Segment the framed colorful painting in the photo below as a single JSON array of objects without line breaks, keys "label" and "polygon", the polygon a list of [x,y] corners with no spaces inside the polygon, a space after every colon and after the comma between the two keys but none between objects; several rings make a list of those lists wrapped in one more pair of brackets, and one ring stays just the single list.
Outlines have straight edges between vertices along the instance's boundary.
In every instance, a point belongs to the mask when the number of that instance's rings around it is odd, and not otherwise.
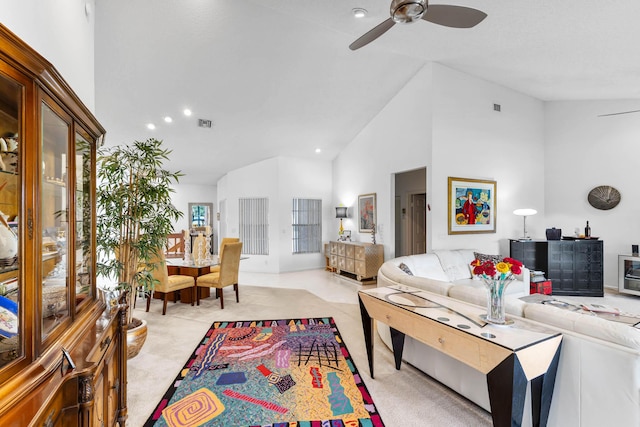
[{"label": "framed colorful painting", "polygon": [[496,181],[449,177],[448,182],[448,234],[491,233],[496,233],[496,203],[497,199],[496,186]]},{"label": "framed colorful painting", "polygon": [[358,208],[359,228],[359,232],[364,233],[371,233],[374,229],[376,221],[376,193],[358,195]]}]

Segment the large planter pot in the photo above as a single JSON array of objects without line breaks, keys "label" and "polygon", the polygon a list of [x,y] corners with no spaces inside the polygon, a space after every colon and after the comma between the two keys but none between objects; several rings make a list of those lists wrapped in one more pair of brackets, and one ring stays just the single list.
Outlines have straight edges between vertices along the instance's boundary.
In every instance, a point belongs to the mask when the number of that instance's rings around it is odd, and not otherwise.
[{"label": "large planter pot", "polygon": [[131,329],[127,329],[127,359],[131,359],[138,355],[147,337],[147,323],[145,320],[141,320],[141,325]]}]

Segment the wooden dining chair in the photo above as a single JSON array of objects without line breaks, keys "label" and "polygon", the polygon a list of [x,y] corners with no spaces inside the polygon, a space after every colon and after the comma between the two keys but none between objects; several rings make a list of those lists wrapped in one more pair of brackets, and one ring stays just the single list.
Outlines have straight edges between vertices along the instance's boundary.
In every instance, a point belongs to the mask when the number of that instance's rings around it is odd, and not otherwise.
[{"label": "wooden dining chair", "polygon": [[[218,255],[220,259],[224,251],[225,245],[229,243],[235,243],[240,241],[239,238],[238,238],[227,237],[223,238],[220,246],[219,253]],[[215,273],[220,271],[220,265],[210,266],[210,271],[211,273]]]},{"label": "wooden dining chair", "polygon": [[223,287],[233,286],[236,294],[236,301],[239,302],[238,277],[240,258],[242,247],[242,242],[227,243],[223,252],[220,257],[220,271],[206,274],[198,277],[196,281],[195,291],[197,296],[197,305],[200,305],[200,299],[198,287],[203,287],[216,288],[216,296],[220,298],[221,309],[224,309]]},{"label": "wooden dining chair", "polygon": [[[180,275],[169,275],[164,253],[160,251],[157,257],[153,259],[152,263],[154,266],[151,271],[152,276],[156,280],[153,291],[147,294],[147,298],[146,311],[149,312],[151,300],[153,297],[153,293],[157,292],[163,294],[163,309],[162,314],[165,315],[167,306],[168,296],[173,293],[174,303],[179,299],[178,295],[178,291],[189,289],[193,292],[195,280],[192,276]],[[193,298],[191,304],[193,307]]]}]

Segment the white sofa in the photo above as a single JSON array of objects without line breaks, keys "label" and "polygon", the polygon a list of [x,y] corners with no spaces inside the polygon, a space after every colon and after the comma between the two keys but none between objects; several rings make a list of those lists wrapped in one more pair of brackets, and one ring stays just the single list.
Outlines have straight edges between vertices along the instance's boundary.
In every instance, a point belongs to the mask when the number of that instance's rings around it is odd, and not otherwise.
[{"label": "white sofa", "polygon": [[[541,323],[564,334],[548,426],[561,427],[640,426],[640,329],[633,326],[547,305],[525,302],[518,298],[529,293],[528,271],[524,271],[523,280],[511,283],[507,289],[506,306],[507,315],[523,317]],[[377,287],[403,284],[482,306],[486,305],[486,291],[481,281],[472,279],[471,271],[468,266],[474,258],[474,250],[449,250],[395,258],[384,263],[379,270]],[[402,359],[489,411],[490,407],[485,376],[471,368],[407,336]],[[378,321],[378,332],[386,345],[391,348],[389,328]],[[531,425],[531,417],[524,417],[523,426]],[[525,400],[530,404],[529,391]],[[401,263],[410,274],[400,268]]]}]

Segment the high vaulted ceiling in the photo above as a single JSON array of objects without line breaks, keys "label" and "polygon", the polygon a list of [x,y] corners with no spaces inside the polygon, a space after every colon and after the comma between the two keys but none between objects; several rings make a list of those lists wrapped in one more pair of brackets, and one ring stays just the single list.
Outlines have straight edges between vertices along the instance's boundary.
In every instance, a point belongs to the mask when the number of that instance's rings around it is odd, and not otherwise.
[{"label": "high vaulted ceiling", "polygon": [[[350,43],[389,17],[389,0],[96,0],[96,114],[107,130],[108,146],[152,137],[161,138],[172,151],[172,167],[188,174],[180,182],[192,184],[213,184],[228,171],[277,155],[332,159],[426,63],[433,61],[544,100],[623,99],[637,98],[640,110],[640,2],[636,0],[469,0],[439,3],[471,7],[484,11],[489,16],[473,29],[452,29],[423,21],[394,27],[376,41],[354,52],[348,49]],[[364,19],[355,19],[350,11],[358,6],[369,11]],[[198,118],[213,121],[211,129],[197,127]],[[195,113],[188,119],[180,111],[187,106]],[[151,121],[158,126],[152,132],[144,126]],[[170,125],[162,121],[168,114],[175,120]]]}]

